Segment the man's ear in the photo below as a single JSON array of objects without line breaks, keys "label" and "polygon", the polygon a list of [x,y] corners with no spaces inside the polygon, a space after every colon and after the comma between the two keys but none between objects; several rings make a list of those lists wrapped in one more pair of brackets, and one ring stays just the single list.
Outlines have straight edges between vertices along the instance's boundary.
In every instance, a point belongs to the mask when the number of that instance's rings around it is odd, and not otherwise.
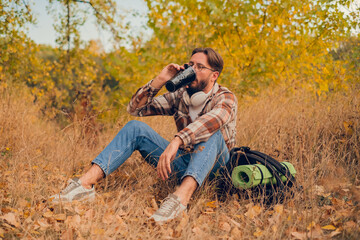
[{"label": "man's ear", "polygon": [[217,79],[219,75],[219,73],[220,72],[216,71],[212,73],[212,79],[214,83]]}]

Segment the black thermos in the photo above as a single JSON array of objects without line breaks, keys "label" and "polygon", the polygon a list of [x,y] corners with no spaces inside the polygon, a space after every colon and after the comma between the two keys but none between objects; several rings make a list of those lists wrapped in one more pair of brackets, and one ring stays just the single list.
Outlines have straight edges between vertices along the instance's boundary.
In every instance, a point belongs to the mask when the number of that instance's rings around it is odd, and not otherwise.
[{"label": "black thermos", "polygon": [[170,92],[174,92],[183,86],[184,86],[190,83],[196,79],[196,73],[194,69],[190,66],[188,64],[184,64],[185,69],[181,71],[178,73],[173,78],[166,82],[165,86],[168,91]]}]

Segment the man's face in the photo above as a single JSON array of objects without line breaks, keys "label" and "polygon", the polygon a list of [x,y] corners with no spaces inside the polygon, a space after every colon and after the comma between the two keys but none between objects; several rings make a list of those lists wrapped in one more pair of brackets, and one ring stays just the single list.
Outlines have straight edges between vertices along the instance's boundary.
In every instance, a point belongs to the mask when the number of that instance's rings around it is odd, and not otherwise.
[{"label": "man's face", "polygon": [[196,72],[196,79],[188,85],[186,89],[188,93],[190,96],[195,93],[201,91],[209,89],[211,89],[216,79],[218,75],[216,71],[212,69],[212,67],[208,64],[207,55],[204,55],[206,54],[200,52],[193,55],[189,61],[189,65],[192,65]]}]

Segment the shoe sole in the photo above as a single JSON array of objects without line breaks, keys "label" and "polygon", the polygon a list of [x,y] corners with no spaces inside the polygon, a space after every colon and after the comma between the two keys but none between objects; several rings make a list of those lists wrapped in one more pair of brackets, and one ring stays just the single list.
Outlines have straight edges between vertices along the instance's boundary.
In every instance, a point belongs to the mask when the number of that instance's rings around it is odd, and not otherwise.
[{"label": "shoe sole", "polygon": [[74,200],[70,200],[69,202],[69,200],[61,199],[62,198],[57,199],[53,198],[52,200],[50,197],[49,201],[50,199],[52,203],[61,203],[59,202],[66,203],[78,201],[81,202],[91,202],[95,200],[95,194],[91,195],[85,196],[79,199]]}]

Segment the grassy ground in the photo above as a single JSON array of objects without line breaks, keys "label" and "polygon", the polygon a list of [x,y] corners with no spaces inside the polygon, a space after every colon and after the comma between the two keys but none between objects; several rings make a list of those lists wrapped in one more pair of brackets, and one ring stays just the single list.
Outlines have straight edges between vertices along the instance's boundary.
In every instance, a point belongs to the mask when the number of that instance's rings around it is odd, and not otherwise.
[{"label": "grassy ground", "polygon": [[[359,164],[360,156],[360,95],[357,91],[335,94],[318,99],[306,93],[286,94],[280,91],[265,94],[257,99],[243,99],[239,101],[237,136],[238,146],[248,146],[266,153],[280,160],[292,162],[297,171],[297,179],[304,189],[288,201],[270,208],[240,196],[228,196],[224,202],[218,201],[214,189],[214,183],[208,183],[196,192],[188,208],[188,212],[182,218],[161,226],[146,220],[157,208],[161,201],[174,187],[174,183],[159,180],[154,170],[142,160],[136,152],[120,169],[96,186],[98,194],[94,202],[54,205],[46,199],[64,187],[69,178],[81,175],[89,166],[90,161],[98,154],[129,119],[126,115],[121,117],[116,124],[96,137],[85,134],[84,121],[77,121],[63,129],[41,118],[39,110],[24,94],[2,91],[0,100],[0,239],[104,239],[108,238],[147,239],[254,239],[358,239],[360,235],[360,220],[359,216],[360,192]],[[167,139],[171,139],[176,130],[172,118],[153,117],[138,119],[146,122]]]}]

